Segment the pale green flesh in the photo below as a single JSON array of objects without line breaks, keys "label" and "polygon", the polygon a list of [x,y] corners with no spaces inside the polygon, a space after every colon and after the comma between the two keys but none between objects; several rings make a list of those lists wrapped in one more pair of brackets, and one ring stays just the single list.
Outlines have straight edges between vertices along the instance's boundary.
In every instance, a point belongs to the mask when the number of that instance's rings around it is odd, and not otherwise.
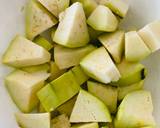
[{"label": "pale green flesh", "polygon": [[98,5],[96,1],[94,0],[71,0],[72,3],[79,2],[81,2],[83,5],[84,10],[86,15],[86,17],[88,17]]},{"label": "pale green flesh", "polygon": [[26,34],[27,38],[31,39],[32,40],[38,35],[44,31],[50,28],[56,24],[58,23],[56,22],[58,22],[56,18],[49,13],[38,1],[34,0],[30,0],[27,4],[26,11]]},{"label": "pale green flesh", "polygon": [[136,31],[129,31],[131,32],[127,32],[125,35],[125,57],[127,61],[132,62],[137,62],[142,60],[151,54],[151,52],[144,42],[143,41]]},{"label": "pale green flesh", "polygon": [[152,117],[153,107],[152,103],[151,94],[147,91],[135,91],[130,93],[124,98],[119,107],[118,112],[116,116],[116,118],[114,122],[115,124],[115,128],[137,128],[145,126],[154,126],[155,124],[155,122],[153,116]]},{"label": "pale green flesh", "polygon": [[43,47],[44,48],[48,51],[50,51],[53,47],[54,46],[43,37],[41,36],[39,36],[35,38],[34,41],[35,43]]},{"label": "pale green flesh", "polygon": [[112,81],[117,81],[120,77],[120,76],[119,72],[109,55],[104,47],[101,47],[88,54],[85,58],[84,57],[80,63],[80,65],[87,75],[96,80],[103,83],[107,83],[106,84],[111,82]]},{"label": "pale green flesh", "polygon": [[75,95],[77,94],[80,88],[80,86],[77,82],[75,78],[75,77],[71,71],[69,71],[58,78],[54,80],[49,84],[43,88],[38,92],[38,97],[41,103],[47,112],[48,111],[52,111],[56,108],[64,103],[70,99]]},{"label": "pale green flesh", "polygon": [[116,14],[123,18],[125,17],[128,11],[129,5],[125,2],[122,0],[100,0],[100,4],[104,5],[108,7]]},{"label": "pale green flesh", "polygon": [[134,63],[128,62],[124,59],[123,59],[120,64],[117,64],[117,67],[121,75],[121,79],[120,77],[119,81],[113,83],[113,85],[121,86],[125,86],[133,84],[138,82],[144,79],[145,79],[147,72],[145,66],[137,62]]},{"label": "pale green flesh", "polygon": [[91,94],[92,94],[97,97],[104,102],[110,111],[111,113],[115,113],[116,112],[117,104],[117,99],[118,93],[117,89],[108,85],[101,84],[96,82],[89,81],[87,82],[88,90]]},{"label": "pale green flesh", "polygon": [[13,100],[19,109],[23,112],[31,112],[38,104],[38,98],[36,97],[36,93],[44,86],[44,82],[49,76],[49,74],[44,71],[32,73],[31,74],[20,70],[15,70],[15,71],[9,74],[5,79],[5,83],[10,94]]},{"label": "pale green flesh", "polygon": [[51,128],[70,128],[71,125],[68,118],[65,114],[61,115],[60,115],[56,117],[51,120]]},{"label": "pale green flesh", "polygon": [[77,48],[72,49],[70,48],[63,47],[59,45],[57,45],[56,47],[55,45],[54,52],[54,56],[55,62],[60,69],[64,69],[69,68],[73,66],[79,65],[80,61],[88,54],[94,50],[97,49],[92,45],[87,45],[83,47]]},{"label": "pale green flesh", "polygon": [[116,63],[120,63],[121,61],[124,50],[124,31],[122,30],[118,30],[118,31],[111,33],[107,33],[100,36],[98,38],[103,45],[108,51],[109,52]]},{"label": "pale green flesh", "polygon": [[[86,21],[85,14],[83,10],[82,4],[78,2],[77,2],[73,4],[62,13],[64,14],[61,14],[60,22],[54,36],[53,40],[57,43],[66,47],[74,48],[84,46],[89,42],[89,36]],[[82,18],[79,18],[80,17]]]},{"label": "pale green flesh", "polygon": [[4,64],[15,67],[24,67],[28,66],[39,65],[50,61],[51,56],[49,52],[43,48],[38,45],[37,45],[29,40],[28,40],[24,37],[19,35],[14,38],[6,51],[3,56],[2,60]]},{"label": "pale green flesh", "polygon": [[15,114],[16,118],[16,119],[19,125],[23,128],[50,128],[50,113],[46,113],[34,114],[29,114],[17,113]]},{"label": "pale green flesh", "polygon": [[72,126],[71,128],[99,128],[98,123],[87,123],[83,124],[77,124]]},{"label": "pale green flesh", "polygon": [[58,18],[59,14],[63,11],[69,6],[69,2],[71,1],[68,0],[38,0],[47,10],[48,8],[48,12],[49,11],[55,16]]},{"label": "pale green flesh", "polygon": [[[118,24],[118,20],[117,19],[114,15],[109,8],[102,5],[99,5],[91,14],[88,18],[87,20],[87,24],[89,25],[96,30],[100,31],[111,32],[116,30]],[[96,23],[95,21],[96,18]]]},{"label": "pale green flesh", "polygon": [[77,98],[77,100],[75,104],[71,115],[70,120],[71,123],[86,122],[110,122],[112,121],[109,111],[103,102],[101,101],[97,98],[85,91],[81,89]]}]

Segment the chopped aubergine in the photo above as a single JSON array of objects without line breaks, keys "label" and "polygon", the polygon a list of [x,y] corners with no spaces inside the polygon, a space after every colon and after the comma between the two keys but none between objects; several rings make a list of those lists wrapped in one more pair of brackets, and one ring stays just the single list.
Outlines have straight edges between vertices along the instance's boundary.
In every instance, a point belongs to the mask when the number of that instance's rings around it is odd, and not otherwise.
[{"label": "chopped aubergine", "polygon": [[29,114],[17,113],[15,114],[16,118],[16,119],[19,125],[24,128],[50,128],[50,123],[51,125],[50,120],[50,113],[39,113]]},{"label": "chopped aubergine", "polygon": [[80,65],[87,75],[96,80],[103,83],[107,83],[106,84],[111,82],[112,81],[118,81],[120,77],[120,74],[118,70],[110,57],[108,53],[104,47],[101,47],[97,49],[90,53],[85,57],[84,57],[80,63]]},{"label": "chopped aubergine", "polygon": [[119,65],[118,63],[117,66],[117,67],[121,75],[120,79],[116,82],[113,82],[112,85],[121,86],[127,86],[138,82],[145,79],[145,78],[147,74],[147,70],[146,70],[145,66],[137,62],[131,63],[132,62],[127,62],[124,58]]},{"label": "chopped aubergine", "polygon": [[151,51],[150,50],[143,41],[136,31],[129,31],[131,32],[127,32],[125,35],[125,59],[130,62],[137,62],[142,60],[151,54]]},{"label": "chopped aubergine", "polygon": [[36,36],[40,34],[46,30],[50,28],[58,23],[57,19],[51,14],[36,0],[29,0],[28,4],[27,2],[26,11],[26,17],[25,21],[26,27],[25,25],[26,29],[26,37],[29,39],[33,40]]},{"label": "chopped aubergine", "polygon": [[3,56],[2,61],[4,64],[18,68],[23,67],[37,65],[43,64],[50,61],[51,57],[50,53],[46,50],[40,46],[36,44],[22,36],[19,36],[19,35],[14,38],[9,46]]},{"label": "chopped aubergine", "polygon": [[144,42],[149,48],[152,52],[154,52],[160,49],[160,31],[159,33],[160,27],[160,20],[156,21],[155,21],[147,25],[143,28],[138,31],[138,33],[143,40]]},{"label": "chopped aubergine", "polygon": [[113,59],[116,63],[120,63],[121,61],[124,50],[124,38],[125,32],[122,30],[118,30],[118,31],[111,33],[107,33],[103,34],[97,38],[99,39],[99,40],[108,51],[112,57]]},{"label": "chopped aubergine", "polygon": [[30,112],[38,105],[38,101],[39,102],[37,97],[36,94],[44,85],[45,84],[45,80],[49,77],[49,73],[45,72],[47,71],[42,71],[38,72],[30,73],[19,70],[16,70],[12,72],[7,76],[6,75],[5,82],[6,86],[13,100],[19,109],[23,112]]},{"label": "chopped aubergine", "polygon": [[123,100],[123,99],[128,93],[139,90],[142,90],[144,86],[144,80],[141,80],[140,82],[126,86],[122,87],[118,87],[118,98],[119,102],[121,100]]},{"label": "chopped aubergine", "polygon": [[154,126],[155,124],[155,122],[152,114],[153,110],[152,100],[150,92],[141,90],[143,91],[135,91],[128,94],[125,97],[121,103],[118,109],[118,112],[115,119],[114,124],[115,128],[138,128],[146,126]]},{"label": "chopped aubergine", "polygon": [[86,15],[86,17],[89,17],[90,15],[98,5],[96,1],[94,0],[71,0],[72,3],[79,2],[81,2],[83,6],[84,11]]},{"label": "chopped aubergine", "polygon": [[50,76],[48,80],[50,81],[54,81],[52,80],[56,79],[67,71],[66,69],[59,69],[59,68],[55,62],[51,61],[50,64]]},{"label": "chopped aubergine", "polygon": [[88,18],[87,20],[87,24],[89,25],[93,28],[98,31],[111,32],[115,31],[117,29],[118,25],[118,21],[116,17],[109,8],[102,5],[99,5],[91,14]]},{"label": "chopped aubergine", "polygon": [[123,18],[125,17],[128,11],[129,7],[129,5],[123,0],[100,0],[100,2],[99,3],[106,6],[112,10],[115,14]]},{"label": "chopped aubergine", "polygon": [[65,114],[61,114],[63,115],[60,115],[56,117],[51,120],[51,128],[70,128],[71,126],[71,125],[68,118]]},{"label": "chopped aubergine", "polygon": [[118,92],[117,88],[107,85],[95,82],[89,81],[87,83],[88,91],[95,96],[101,100],[108,108],[111,113],[115,113],[117,108],[117,102]]},{"label": "chopped aubergine", "polygon": [[73,75],[72,71],[68,71],[61,76],[54,80],[49,84],[47,85],[38,92],[38,97],[41,103],[45,109],[45,110],[49,112],[55,110],[56,108],[64,103],[70,99],[77,94],[80,88],[80,86],[77,82],[74,75]]},{"label": "chopped aubergine", "polygon": [[[86,19],[82,4],[78,2],[77,2],[73,4],[63,12],[60,16],[60,22],[54,36],[53,41],[57,43],[66,47],[74,48],[79,47],[85,46],[89,41],[89,37],[88,30],[86,22]],[[82,18],[79,18],[80,17]]]},{"label": "chopped aubergine", "polygon": [[67,8],[69,7],[70,0],[38,0],[47,10],[48,8],[48,12],[49,10],[54,16],[58,18],[59,14]]},{"label": "chopped aubergine", "polygon": [[100,100],[86,91],[85,91],[81,89],[78,96],[72,112],[71,114],[70,121],[72,123],[87,122],[85,123],[90,122],[111,122],[112,120],[110,113],[108,109],[104,103]]},{"label": "chopped aubergine", "polygon": [[77,48],[71,49],[73,48],[68,48],[58,45],[56,47],[55,45],[54,52],[54,58],[55,62],[60,69],[64,69],[69,68],[73,66],[79,65],[80,61],[88,54],[97,48],[92,45],[87,45],[83,47]]},{"label": "chopped aubergine", "polygon": [[41,46],[47,50],[48,51],[50,51],[53,47],[53,46],[49,41],[48,43],[48,39],[47,41],[44,37],[41,36],[39,36],[35,38],[34,41],[35,43]]}]

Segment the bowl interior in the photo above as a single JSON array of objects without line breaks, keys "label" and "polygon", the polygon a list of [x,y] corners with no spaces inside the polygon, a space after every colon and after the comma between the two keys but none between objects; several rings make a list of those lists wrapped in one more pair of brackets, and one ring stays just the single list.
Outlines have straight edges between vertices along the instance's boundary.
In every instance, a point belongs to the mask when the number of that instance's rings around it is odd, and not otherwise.
[{"label": "bowl interior", "polygon": [[[8,45],[11,39],[17,34],[23,34],[24,32],[24,8],[26,1],[27,0],[1,0],[0,9],[0,14],[1,18],[0,23],[0,56],[1,56]],[[138,29],[142,27],[146,24],[154,20],[160,19],[160,7],[159,9],[160,1],[158,0],[129,0],[130,5],[130,9],[126,18],[122,21],[121,26],[121,27],[126,29],[127,30]],[[160,88],[160,78],[159,80],[160,74],[160,51],[157,51],[157,52],[153,54],[144,61],[143,62],[146,66],[148,70],[148,75],[145,83],[145,87],[146,89],[151,91],[153,99],[154,109],[154,115],[156,119],[158,125],[159,125],[160,119],[160,97],[160,92],[159,94]],[[3,78],[8,72],[8,68],[4,67],[1,63],[0,65],[0,118],[0,128],[18,128],[14,118],[14,114],[13,113],[18,110],[17,109],[16,107],[9,96],[4,86]]]}]

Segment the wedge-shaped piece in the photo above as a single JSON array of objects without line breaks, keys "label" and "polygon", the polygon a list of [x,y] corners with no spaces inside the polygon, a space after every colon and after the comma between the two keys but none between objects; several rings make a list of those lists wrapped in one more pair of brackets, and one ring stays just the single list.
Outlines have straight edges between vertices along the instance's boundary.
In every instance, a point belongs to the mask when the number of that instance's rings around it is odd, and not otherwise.
[{"label": "wedge-shaped piece", "polygon": [[99,37],[100,42],[103,44],[103,45],[108,51],[109,52],[116,63],[120,63],[124,49],[124,35],[125,35],[123,30],[118,30],[118,31],[111,33],[107,33],[100,36]]},{"label": "wedge-shaped piece", "polygon": [[75,95],[77,94],[80,88],[80,86],[77,82],[75,78],[75,77],[71,71],[70,71],[66,73],[65,73],[61,76],[53,81],[49,84],[43,88],[38,92],[38,97],[41,103],[47,112],[48,111],[52,111],[70,99]]},{"label": "wedge-shaped piece", "polygon": [[41,4],[51,12],[54,16],[58,17],[61,12],[63,11],[69,6],[70,0],[38,0]]},{"label": "wedge-shaped piece", "polygon": [[48,72],[50,69],[50,67],[48,63],[44,64],[38,65],[35,66],[31,66],[22,68],[20,69],[26,72],[31,73],[32,73],[40,71],[44,71]]},{"label": "wedge-shaped piece", "polygon": [[[89,41],[89,36],[86,21],[85,14],[83,10],[82,4],[78,2],[76,2],[68,8],[67,8],[63,14],[61,14],[60,22],[54,36],[54,38],[53,40],[57,43],[63,45],[67,47],[75,48],[76,47],[80,47],[86,45]],[[79,18],[80,17],[82,18]]]},{"label": "wedge-shaped piece", "polygon": [[49,78],[49,81],[51,81],[57,78],[63,74],[68,70],[64,69],[59,69],[59,68],[55,62],[51,61],[50,64],[50,72],[51,74]]},{"label": "wedge-shaped piece", "polygon": [[89,92],[101,100],[108,108],[111,113],[115,113],[116,112],[117,104],[118,90],[114,87],[107,85],[102,84],[95,82],[89,81],[87,82],[88,90]]},{"label": "wedge-shaped piece", "polygon": [[55,45],[54,52],[54,59],[57,65],[60,69],[65,69],[76,65],[80,65],[79,64],[82,59],[83,58],[92,51],[96,49],[93,45],[87,45],[83,47],[73,49],[60,46],[61,45],[57,45],[56,47]]},{"label": "wedge-shaped piece", "polygon": [[129,7],[129,5],[123,0],[100,0],[100,4],[102,4],[108,7],[109,8],[116,14],[123,18],[125,17],[128,11]]},{"label": "wedge-shaped piece", "polygon": [[144,80],[143,80],[139,82],[125,87],[118,87],[118,100],[122,100],[128,93],[139,90],[142,90],[144,86]]},{"label": "wedge-shaped piece", "polygon": [[114,15],[109,8],[102,5],[99,5],[91,14],[88,18],[87,21],[88,25],[89,25],[96,30],[102,31],[109,32],[115,31],[118,25],[118,21],[116,17]]},{"label": "wedge-shaped piece", "polygon": [[81,85],[86,82],[89,78],[84,72],[80,66],[75,66],[75,67],[70,70],[73,72],[73,73],[76,79],[78,84]]},{"label": "wedge-shaped piece", "polygon": [[98,5],[96,1],[94,0],[71,0],[72,3],[79,2],[81,2],[83,5],[84,10],[86,15],[86,17],[88,17]]},{"label": "wedge-shaped piece", "polygon": [[77,100],[75,104],[71,115],[70,120],[71,123],[84,122],[110,122],[112,121],[109,111],[103,102],[101,101],[100,100],[89,93],[81,89],[77,98]]},{"label": "wedge-shaped piece", "polygon": [[153,108],[151,96],[150,92],[146,91],[134,91],[136,92],[129,93],[124,99],[121,103],[119,107],[118,112],[116,116],[115,122],[115,128],[139,128],[145,126],[150,126],[155,125],[155,123],[154,119],[152,115]]},{"label": "wedge-shaped piece", "polygon": [[120,77],[120,73],[119,72],[109,55],[104,47],[100,47],[89,54],[80,62],[81,67],[83,68],[87,75],[96,80],[103,83],[107,83],[106,84],[112,81],[118,81]]},{"label": "wedge-shaped piece", "polygon": [[26,24],[25,28],[26,26],[26,34],[27,38],[31,39],[31,40],[38,35],[49,28],[53,26],[58,22],[56,18],[49,13],[37,0],[29,0],[28,4],[27,2],[26,13],[26,19],[25,19]]},{"label": "wedge-shaped piece", "polygon": [[87,123],[83,124],[76,124],[71,127],[72,128],[99,128],[98,123]]},{"label": "wedge-shaped piece", "polygon": [[50,53],[40,46],[39,46],[32,42],[21,36],[16,36],[12,41],[8,48],[4,54],[2,59],[3,63],[9,65],[9,66],[20,67],[24,67],[29,66],[42,64],[47,62],[50,61],[51,56]]},{"label": "wedge-shaped piece", "polygon": [[59,116],[52,119],[51,122],[51,128],[70,128],[71,126],[71,125],[68,118],[64,113],[63,115],[59,115]]},{"label": "wedge-shaped piece", "polygon": [[44,83],[44,82],[49,76],[49,74],[44,71],[40,72],[36,72],[31,74],[20,70],[15,70],[7,76],[6,75],[5,82],[5,83],[10,94],[15,103],[21,111],[26,112],[30,112],[33,108],[37,106],[38,102],[38,98],[36,97],[36,93],[43,87]]},{"label": "wedge-shaped piece", "polygon": [[50,51],[53,47],[53,46],[49,41],[48,43],[48,39],[47,41],[44,37],[41,36],[39,36],[35,38],[34,42],[39,45],[46,49],[48,51]]},{"label": "wedge-shaped piece", "polygon": [[127,86],[138,82],[144,79],[145,79],[146,75],[147,75],[147,71],[145,67],[143,67],[145,66],[137,62],[131,63],[132,62],[127,62],[124,58],[120,64],[117,64],[117,67],[121,75],[121,79],[120,77],[119,81],[112,83],[119,86]]},{"label": "wedge-shaped piece", "polygon": [[20,113],[16,113],[16,119],[19,125],[23,128],[50,128],[50,114],[48,113],[32,114],[26,114]]},{"label": "wedge-shaped piece", "polygon": [[154,52],[158,50],[159,48],[160,50],[160,21],[155,21],[147,25],[143,28],[138,31],[138,33],[146,44],[150,49],[153,53]]},{"label": "wedge-shaped piece", "polygon": [[140,61],[147,57],[151,52],[150,50],[143,41],[136,31],[129,31],[131,32],[127,32],[125,35],[125,59],[130,62],[133,62]]},{"label": "wedge-shaped piece", "polygon": [[57,108],[58,112],[60,112],[62,114],[67,114],[65,115],[70,116],[72,111],[77,98],[77,96],[74,96],[74,97],[63,104]]}]

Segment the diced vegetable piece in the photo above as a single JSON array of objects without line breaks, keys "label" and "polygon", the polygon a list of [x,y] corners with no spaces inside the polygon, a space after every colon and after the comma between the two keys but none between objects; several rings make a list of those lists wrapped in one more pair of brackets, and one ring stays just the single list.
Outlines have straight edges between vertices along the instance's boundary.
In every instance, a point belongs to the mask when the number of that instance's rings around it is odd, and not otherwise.
[{"label": "diced vegetable piece", "polygon": [[80,88],[80,86],[77,82],[75,78],[75,77],[71,71],[65,73],[61,76],[58,78],[54,80],[48,85],[41,89],[38,93],[38,97],[41,103],[47,112],[48,111],[52,111],[70,99],[75,95],[77,94]]},{"label": "diced vegetable piece", "polygon": [[71,125],[68,118],[64,113],[63,115],[59,115],[59,116],[52,119],[51,124],[51,128],[70,128],[71,126]]},{"label": "diced vegetable piece", "polygon": [[118,81],[120,77],[120,74],[118,70],[110,57],[108,53],[104,47],[100,47],[89,54],[80,62],[81,67],[83,68],[87,75],[96,80],[103,83],[107,83],[106,84],[112,81]]},{"label": "diced vegetable piece", "polygon": [[87,45],[83,47],[73,49],[60,46],[61,45],[57,45],[56,47],[55,45],[54,52],[54,56],[55,62],[60,69],[64,69],[77,65],[79,65],[80,61],[88,54],[92,51],[96,49],[93,45]]},{"label": "diced vegetable piece", "polygon": [[72,71],[74,76],[75,76],[76,79],[78,84],[81,85],[86,82],[89,78],[84,72],[80,66],[76,66],[70,70]]},{"label": "diced vegetable piece", "polygon": [[150,126],[155,125],[155,123],[154,119],[152,115],[153,108],[151,96],[150,92],[146,91],[137,91],[130,93],[124,98],[119,107],[117,115],[114,124],[115,122],[115,128],[125,128],[129,127],[130,128],[138,128],[146,126]]},{"label": "diced vegetable piece", "polygon": [[26,114],[20,113],[16,113],[16,119],[19,125],[23,128],[50,128],[50,114],[48,113],[32,114]]},{"label": "diced vegetable piece", "polygon": [[41,36],[39,36],[35,38],[34,42],[39,45],[46,49],[48,51],[52,49],[53,47],[54,46],[43,37]]},{"label": "diced vegetable piece", "polygon": [[56,109],[62,114],[67,114],[65,115],[70,116],[72,111],[77,98],[77,96],[74,96],[74,97],[63,104]]},{"label": "diced vegetable piece", "polygon": [[100,31],[111,32],[116,30],[118,25],[118,21],[116,17],[114,15],[109,8],[102,5],[99,5],[91,14],[88,18],[87,21],[88,25],[89,25],[96,30]]},{"label": "diced vegetable piece", "polygon": [[118,30],[118,31],[111,33],[107,33],[100,36],[99,39],[100,41],[103,45],[108,51],[109,52],[116,63],[120,63],[121,61],[122,55],[124,51],[124,36],[125,34],[123,30]]},{"label": "diced vegetable piece", "polygon": [[26,34],[27,38],[31,39],[31,40],[38,35],[49,28],[53,26],[58,22],[55,17],[52,16],[40,3],[36,0],[29,0],[29,1],[26,8]]},{"label": "diced vegetable piece", "polygon": [[86,17],[88,17],[98,5],[96,1],[94,0],[71,0],[72,3],[79,2],[81,2],[83,5],[84,10],[86,15]]},{"label": "diced vegetable piece", "polygon": [[53,40],[57,43],[64,46],[72,48],[79,47],[86,45],[89,41],[89,36],[86,21],[85,14],[83,10],[82,4],[78,2],[75,3],[65,10],[66,11],[62,13],[64,14],[61,14],[60,22],[54,36],[54,38]]},{"label": "diced vegetable piece", "polygon": [[35,65],[37,66],[31,66],[22,68],[20,69],[26,72],[31,73],[32,73],[40,71],[44,71],[48,72],[50,69],[49,64],[45,63],[47,64]]},{"label": "diced vegetable piece", "polygon": [[116,112],[117,104],[118,90],[114,87],[107,85],[102,84],[100,83],[89,81],[87,82],[88,90],[89,92],[98,98],[107,106],[111,113],[115,113]]},{"label": "diced vegetable piece", "polygon": [[128,86],[122,87],[118,87],[118,100],[122,100],[128,93],[139,90],[142,90],[144,85],[144,80],[142,80],[139,82]]},{"label": "diced vegetable piece", "polygon": [[99,128],[98,123],[87,123],[83,124],[76,124],[71,127],[72,128]]},{"label": "diced vegetable piece", "polygon": [[123,0],[100,0],[100,4],[102,4],[108,7],[109,8],[116,14],[123,18],[125,17],[128,11],[129,7],[129,5]]},{"label": "diced vegetable piece", "polygon": [[19,70],[15,70],[7,76],[6,75],[5,82],[5,83],[10,94],[15,103],[22,112],[29,112],[33,110],[38,104],[38,99],[36,95],[37,92],[43,87],[44,83],[44,82],[49,76],[49,74],[44,71],[41,72],[29,73]]},{"label": "diced vegetable piece", "polygon": [[150,49],[153,53],[154,52],[158,50],[159,48],[160,50],[160,21],[155,21],[147,25],[143,28],[138,31],[138,33],[146,44]]},{"label": "diced vegetable piece", "polygon": [[140,61],[147,57],[151,52],[144,42],[143,41],[136,31],[129,31],[131,32],[127,32],[125,35],[125,59],[130,62],[133,62]]},{"label": "diced vegetable piece", "polygon": [[112,83],[119,86],[127,86],[138,82],[145,79],[146,75],[147,75],[147,71],[144,65],[141,64],[137,62],[131,63],[132,62],[127,62],[124,58],[120,64],[117,64],[117,67],[121,75],[121,79],[120,77],[119,81]]},{"label": "diced vegetable piece", "polygon": [[43,48],[28,40],[24,37],[20,36],[16,36],[12,41],[8,48],[3,56],[2,60],[4,64],[6,64],[10,66],[19,67],[24,67],[29,66],[42,64],[50,61],[51,56],[49,52]]},{"label": "diced vegetable piece", "polygon": [[48,8],[48,12],[49,10],[54,16],[58,17],[60,13],[66,9],[68,7],[69,7],[70,0],[38,0],[47,10]]},{"label": "diced vegetable piece", "polygon": [[79,94],[77,98],[77,100],[75,104],[71,115],[70,120],[71,123],[86,122],[110,122],[112,121],[109,111],[103,102],[101,101],[97,98],[85,91],[81,89]]},{"label": "diced vegetable piece", "polygon": [[50,72],[51,74],[49,78],[49,81],[51,81],[57,78],[63,74],[68,70],[64,69],[59,69],[59,68],[55,62],[51,61],[50,64]]}]

